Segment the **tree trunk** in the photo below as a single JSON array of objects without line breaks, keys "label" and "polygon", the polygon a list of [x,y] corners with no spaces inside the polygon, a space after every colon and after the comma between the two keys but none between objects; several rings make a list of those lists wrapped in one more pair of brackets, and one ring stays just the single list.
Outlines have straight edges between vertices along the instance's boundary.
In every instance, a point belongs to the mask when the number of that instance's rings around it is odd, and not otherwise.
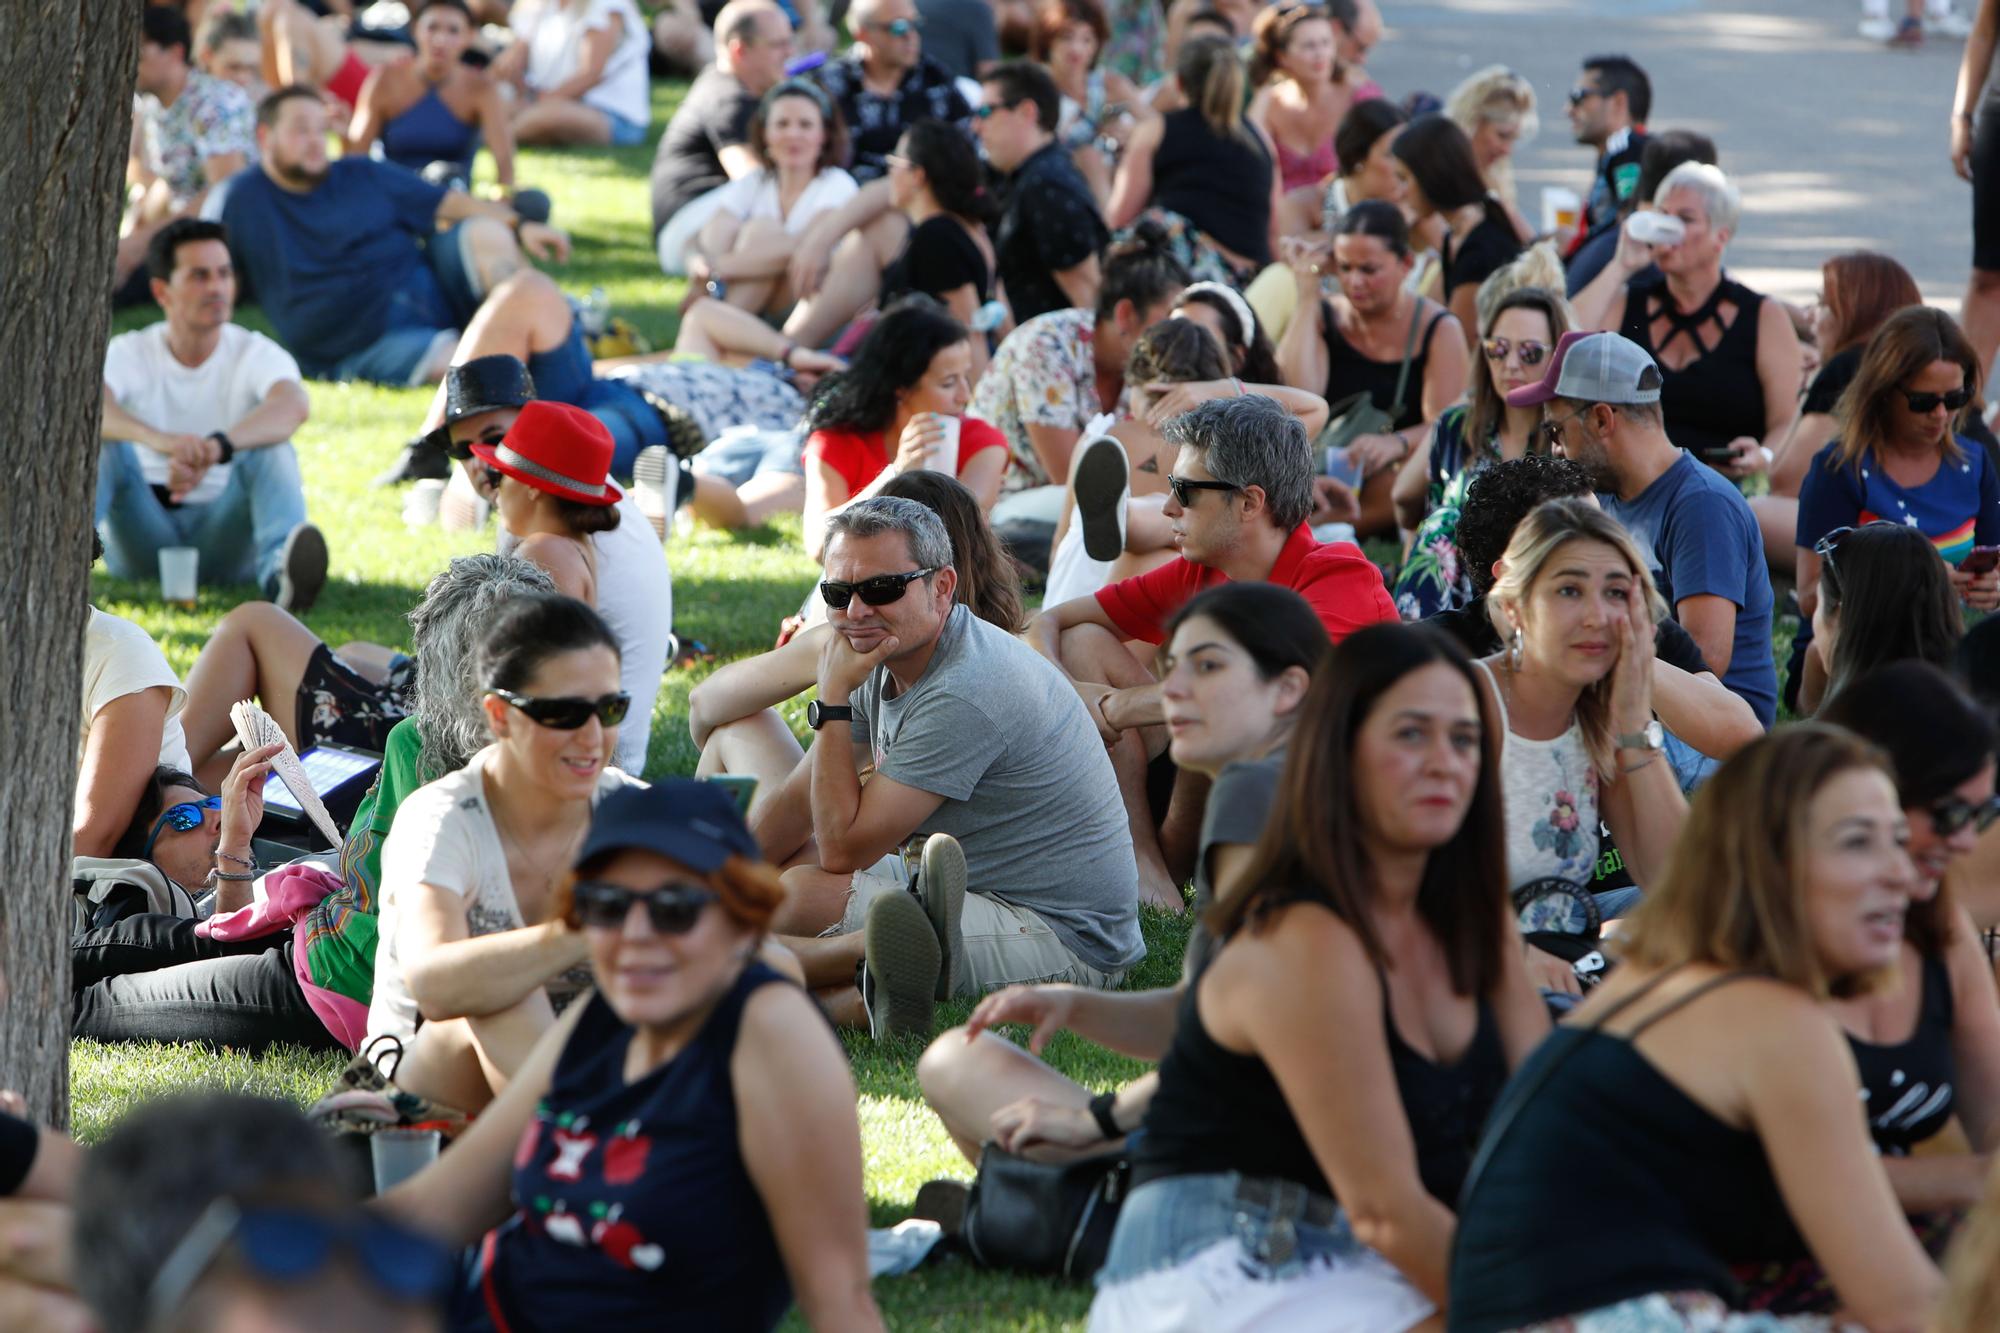
[{"label": "tree trunk", "polygon": [[81,671],[104,352],[109,328],[109,293],[139,37],[138,7],[113,0],[0,0],[0,117],[9,145],[0,155],[0,403],[7,425],[0,451],[0,973],[9,997],[0,1021],[0,1088],[19,1088],[36,1117],[67,1124],[70,993],[67,875],[80,717]]}]

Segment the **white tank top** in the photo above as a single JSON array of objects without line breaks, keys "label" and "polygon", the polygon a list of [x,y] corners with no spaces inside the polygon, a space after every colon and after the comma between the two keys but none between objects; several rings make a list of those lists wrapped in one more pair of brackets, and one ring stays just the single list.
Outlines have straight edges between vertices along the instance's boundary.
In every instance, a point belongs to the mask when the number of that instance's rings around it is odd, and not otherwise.
[{"label": "white tank top", "polygon": [[1533,740],[1514,734],[1509,723],[1505,696],[1496,674],[1482,661],[1478,665],[1490,680],[1503,731],[1501,770],[1509,882],[1515,888],[1540,878],[1561,878],[1588,890],[1594,878],[1599,846],[1598,776],[1585,742],[1580,722],[1574,718],[1565,733],[1551,740]]}]

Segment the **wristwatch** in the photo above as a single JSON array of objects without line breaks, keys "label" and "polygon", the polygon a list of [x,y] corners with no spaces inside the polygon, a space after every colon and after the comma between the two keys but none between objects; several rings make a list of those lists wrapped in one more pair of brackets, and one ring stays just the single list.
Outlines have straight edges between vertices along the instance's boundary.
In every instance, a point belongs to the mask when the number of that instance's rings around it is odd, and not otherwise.
[{"label": "wristwatch", "polygon": [[1658,752],[1664,749],[1665,731],[1658,719],[1649,721],[1641,731],[1634,733],[1616,734],[1615,741],[1617,749],[1629,749]]},{"label": "wristwatch", "polygon": [[229,464],[238,450],[226,433],[218,430],[209,433],[207,438],[215,440],[219,447],[218,464]]},{"label": "wristwatch", "polygon": [[842,705],[823,705],[817,699],[808,703],[806,714],[808,725],[814,731],[821,730],[826,723],[837,721],[851,721],[853,716],[852,706]]}]

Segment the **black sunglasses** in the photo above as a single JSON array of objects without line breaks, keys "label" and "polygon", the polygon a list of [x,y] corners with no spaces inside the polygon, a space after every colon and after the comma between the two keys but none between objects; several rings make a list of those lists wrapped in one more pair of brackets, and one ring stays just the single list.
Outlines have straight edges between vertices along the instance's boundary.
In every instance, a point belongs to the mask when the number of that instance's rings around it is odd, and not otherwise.
[{"label": "black sunglasses", "polygon": [[1568,104],[1573,107],[1579,105],[1590,98],[1602,96],[1602,90],[1589,88],[1579,85],[1572,88],[1567,95]]},{"label": "black sunglasses", "polygon": [[1511,351],[1518,352],[1521,363],[1525,368],[1539,365],[1551,349],[1548,344],[1539,341],[1525,340],[1514,342],[1504,338],[1487,338],[1482,344],[1482,350],[1488,359],[1503,363]]},{"label": "black sunglasses", "polygon": [[158,838],[165,829],[170,828],[177,832],[188,832],[202,825],[207,810],[220,810],[223,802],[221,796],[209,796],[199,802],[182,802],[169,807],[156,819],[142,848],[141,859],[149,859]]},{"label": "black sunglasses", "polygon": [[1190,505],[1193,492],[1204,491],[1234,492],[1242,489],[1234,484],[1212,480],[1183,479],[1170,473],[1167,478],[1170,490],[1177,505],[1184,509]]},{"label": "black sunglasses", "polygon": [[605,727],[617,726],[626,718],[631,702],[630,694],[622,692],[605,695],[595,700],[574,697],[534,698],[496,687],[489,691],[542,726],[565,731],[581,729],[594,715]]},{"label": "black sunglasses", "polygon": [[1936,833],[1941,837],[1950,838],[1969,825],[1975,826],[1978,832],[1983,833],[2000,818],[2000,794],[1975,804],[1954,795],[1947,795],[1929,804],[1929,813]]},{"label": "black sunglasses", "polygon": [[1927,415],[1941,405],[1954,414],[1964,408],[1971,400],[1971,391],[1963,387],[1946,393],[1917,392],[1899,388],[1910,411],[1915,414]]},{"label": "black sunglasses", "polygon": [[635,890],[619,885],[594,881],[580,881],[574,885],[573,896],[580,919],[585,926],[606,929],[620,929],[627,920],[634,900],[643,903],[652,928],[657,934],[684,935],[693,928],[703,908],[717,900],[717,893],[707,888],[679,883],[668,883],[650,891]]},{"label": "black sunglasses", "polygon": [[928,567],[900,574],[883,575],[856,582],[822,581],[819,586],[820,595],[830,609],[846,609],[857,594],[866,605],[878,607],[893,603],[903,598],[910,583],[937,573],[939,567]]}]

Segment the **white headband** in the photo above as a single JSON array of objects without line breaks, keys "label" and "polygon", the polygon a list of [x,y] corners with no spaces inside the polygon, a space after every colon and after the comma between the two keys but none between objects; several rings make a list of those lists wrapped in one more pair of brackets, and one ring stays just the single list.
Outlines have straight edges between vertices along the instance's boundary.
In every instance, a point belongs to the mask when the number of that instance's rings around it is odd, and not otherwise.
[{"label": "white headband", "polygon": [[1177,304],[1185,305],[1189,297],[1199,293],[1209,293],[1220,297],[1235,314],[1241,326],[1243,346],[1247,349],[1254,343],[1256,324],[1251,310],[1244,298],[1233,289],[1214,281],[1203,281],[1192,284],[1185,288]]}]

